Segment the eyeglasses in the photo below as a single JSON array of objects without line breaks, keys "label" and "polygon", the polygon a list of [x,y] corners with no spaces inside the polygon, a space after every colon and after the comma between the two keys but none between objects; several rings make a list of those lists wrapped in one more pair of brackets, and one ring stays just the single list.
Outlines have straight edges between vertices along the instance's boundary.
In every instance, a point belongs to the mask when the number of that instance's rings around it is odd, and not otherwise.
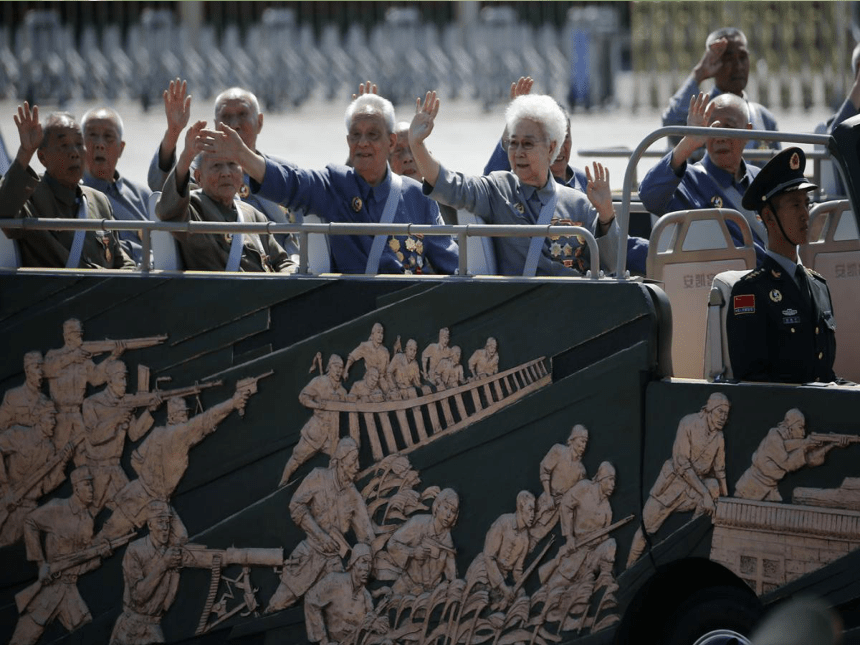
[{"label": "eyeglasses", "polygon": [[546,144],[547,140],[541,140],[526,139],[522,140],[507,140],[503,141],[503,148],[507,151],[513,150],[515,152],[520,149],[527,153],[532,151],[537,145]]}]

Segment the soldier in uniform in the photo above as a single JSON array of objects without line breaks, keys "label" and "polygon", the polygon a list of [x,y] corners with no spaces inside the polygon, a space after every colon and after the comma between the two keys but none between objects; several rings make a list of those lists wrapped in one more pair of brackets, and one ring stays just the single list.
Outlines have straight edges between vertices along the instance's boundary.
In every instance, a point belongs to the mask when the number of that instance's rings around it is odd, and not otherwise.
[{"label": "soldier in uniform", "polygon": [[480,379],[498,373],[499,356],[497,349],[497,342],[495,338],[489,337],[484,348],[476,350],[469,359],[468,366],[471,373],[471,379]]},{"label": "soldier in uniform", "polygon": [[[728,495],[725,470],[725,444],[722,429],[727,421],[730,405],[728,398],[720,393],[713,393],[700,411],[683,417],[679,423],[670,459],[665,462],[651,490],[642,512],[642,521],[649,534],[656,532],[669,516],[676,511],[695,511],[696,516],[705,513],[712,517],[716,509],[715,502],[718,497]],[[633,537],[627,564],[628,568],[638,560],[647,544],[640,526]]]},{"label": "soldier in uniform", "polygon": [[[25,101],[14,118],[19,133],[20,143],[17,155],[0,182],[0,219],[25,218],[52,218],[114,220],[111,204],[101,192],[79,184],[83,174],[83,138],[80,127],[70,114],[55,113],[48,116],[43,129],[36,105],[32,111]],[[121,247],[115,233],[103,231],[61,231],[9,229],[8,236],[19,241],[22,267],[135,269],[134,262]],[[45,172],[40,179],[29,165],[34,153],[45,168]]]},{"label": "soldier in uniform", "polygon": [[753,454],[751,465],[742,475],[735,486],[734,495],[739,498],[775,502],[782,502],[782,497],[777,488],[779,483],[787,473],[795,471],[805,466],[817,466],[822,465],[828,452],[835,447],[844,447],[848,445],[848,437],[843,436],[837,441],[822,444],[805,435],[805,416],[797,408],[787,411],[783,420],[774,428],[770,429]]},{"label": "soldier in uniform", "polygon": [[349,379],[349,372],[353,364],[359,360],[363,360],[366,368],[374,367],[378,371],[379,381],[379,386],[385,394],[389,391],[390,385],[387,380],[387,372],[390,356],[389,350],[383,345],[384,331],[382,324],[377,322],[373,325],[369,339],[360,343],[356,348],[349,353],[343,373],[343,380]]},{"label": "soldier in uniform", "polygon": [[[154,428],[131,456],[131,466],[139,476],[117,492],[113,499],[114,511],[105,524],[100,535],[112,538],[122,535],[135,528],[139,528],[147,521],[146,508],[151,501],[158,500],[169,502],[188,467],[190,450],[207,436],[217,430],[217,426],[234,410],[243,410],[250,395],[250,390],[237,388],[232,397],[189,419],[187,403],[183,397],[173,397],[167,400],[167,425]],[[179,540],[187,537],[187,531],[179,518],[174,514],[172,530]]]},{"label": "soldier in uniform", "polygon": [[409,399],[416,398],[421,387],[421,377],[420,368],[417,362],[417,342],[413,339],[409,339],[406,344],[405,352],[397,352],[391,360],[388,367],[388,378],[394,389],[399,391],[401,399]]},{"label": "soldier in uniform", "polygon": [[160,623],[161,619],[173,603],[178,589],[182,559],[182,552],[171,530],[172,512],[166,501],[154,500],[147,506],[149,534],[129,544],[124,555],[122,565],[124,583],[123,602],[123,611],[115,624],[109,645],[146,645],[165,642]]},{"label": "soldier in uniform", "polygon": [[[743,215],[751,227],[758,266],[763,262],[767,237],[766,229],[754,211],[742,207],[743,194],[759,172],[759,168],[743,161],[744,139],[695,137],[687,135],[646,174],[639,187],[639,194],[643,204],[650,212],[658,216],[679,210],[713,208],[733,208]],[[688,126],[740,129],[752,129],[748,103],[735,94],[728,93],[720,94],[709,101],[709,95],[700,93],[691,99],[687,122]],[[727,225],[736,244],[742,243],[742,235],[734,222],[727,221]],[[707,151],[701,161],[689,163],[690,156],[704,145]]]},{"label": "soldier in uniform", "polygon": [[316,468],[302,481],[290,502],[289,508],[292,519],[306,533],[306,538],[296,547],[283,567],[280,583],[265,612],[272,613],[290,606],[305,594],[324,575],[333,571],[342,571],[341,559],[349,548],[345,536],[351,529],[360,542],[371,544],[375,536],[365,502],[354,483],[359,471],[358,447],[351,438],[346,437],[340,440],[327,468]]},{"label": "soldier in uniform", "polygon": [[[46,398],[31,413],[36,420],[34,427],[14,426],[0,433],[0,490],[3,503],[10,503],[9,495],[56,455],[58,449],[52,439],[56,422],[56,411],[53,403]],[[29,512],[36,508],[39,498],[60,485],[65,479],[64,466],[73,453],[73,445],[60,446],[62,456],[58,464],[23,494],[4,522],[0,524],[0,547],[15,543],[23,536],[24,519]]]},{"label": "soldier in uniform", "polygon": [[56,617],[68,631],[74,631],[93,619],[76,586],[78,577],[100,565],[100,560],[112,552],[107,541],[100,550],[99,556],[65,570],[56,580],[50,576],[49,564],[93,545],[92,488],[92,476],[87,467],[73,470],[71,477],[74,492],[70,498],[55,499],[32,511],[25,520],[24,536],[28,560],[35,561],[39,567],[39,580],[44,584],[22,611],[10,642],[16,645],[31,645],[37,642],[48,624]]},{"label": "soldier in uniform", "polygon": [[778,154],[763,168],[744,195],[743,207],[758,210],[768,232],[767,256],[761,267],[749,273],[735,283],[728,306],[726,325],[730,359],[735,378],[742,380],[799,383],[818,381],[828,382],[836,379],[833,369],[836,350],[835,331],[836,325],[829,290],[823,277],[800,264],[797,247],[807,242],[809,218],[808,191],[818,187],[805,179],[805,153],[794,146]]},{"label": "soldier in uniform", "polygon": [[445,327],[439,330],[438,337],[438,342],[429,344],[422,353],[422,375],[424,379],[430,382],[435,382],[437,375],[437,367],[440,361],[450,355],[451,350],[449,346],[450,336],[449,328]]},{"label": "soldier in uniform", "polygon": [[284,487],[298,468],[311,457],[321,451],[329,455],[333,454],[339,435],[339,412],[324,410],[325,401],[346,401],[347,393],[341,383],[343,374],[343,359],[334,353],[329,359],[325,375],[316,376],[302,390],[299,395],[300,403],[313,411],[313,415],[301,429],[299,439],[285,467],[278,487]]},{"label": "soldier in uniform", "polygon": [[[516,505],[516,512],[502,515],[494,521],[486,535],[483,551],[472,562],[465,576],[466,588],[490,588],[491,606],[510,605],[516,595],[509,581],[515,585],[520,582],[523,574],[525,560],[530,544],[529,531],[535,520],[535,499],[533,494],[527,491],[520,491],[517,496]],[[521,586],[518,593],[522,593]]]},{"label": "soldier in uniform", "polygon": [[533,540],[539,540],[555,526],[559,516],[559,504],[564,494],[586,476],[586,470],[582,462],[582,457],[586,449],[589,436],[585,425],[575,424],[572,429],[566,444],[555,444],[540,462],[540,479],[543,491],[537,501],[537,518],[532,530]]},{"label": "soldier in uniform", "polygon": [[23,356],[23,363],[25,375],[25,383],[21,386],[7,390],[0,405],[0,431],[13,425],[34,426],[36,422],[36,414],[42,403],[49,400],[42,392],[43,370],[43,357],[39,351],[30,351]]},{"label": "soldier in uniform", "polygon": [[[663,125],[685,125],[687,121],[687,110],[691,98],[700,92],[700,85],[705,79],[714,78],[715,87],[711,92],[712,99],[723,93],[730,93],[738,95],[748,102],[751,121],[755,130],[778,130],[774,115],[762,105],[748,100],[744,90],[748,82],[750,62],[746,36],[740,29],[729,27],[716,30],[708,35],[703,55],[683,84],[670,100],[669,105],[662,118]],[[780,143],[750,140],[746,145],[747,148],[766,148],[780,149]],[[673,145],[677,142],[670,140]]]},{"label": "soldier in uniform", "polygon": [[[161,221],[251,222],[268,223],[266,216],[255,208],[237,198],[242,182],[242,169],[233,158],[202,153],[197,136],[206,123],[198,120],[186,133],[185,146],[175,166],[168,176],[156,206],[156,214]],[[273,236],[267,233],[197,234],[174,232],[174,236],[178,241],[185,268],[195,270],[294,273],[297,266]],[[192,160],[198,163],[193,171],[195,183],[201,187],[191,190],[190,182]]]},{"label": "soldier in uniform", "polygon": [[[84,159],[84,184],[102,192],[110,202],[116,219],[126,220],[149,221],[148,202],[151,192],[147,187],[136,183],[119,174],[116,167],[126,145],[123,139],[123,122],[118,113],[109,107],[98,107],[90,110],[82,116],[81,125],[84,137],[85,154]],[[122,247],[135,263],[140,264],[142,257],[142,242],[137,231],[119,231],[118,236]]]},{"label": "soldier in uniform", "polygon": [[451,530],[457,521],[459,510],[459,497],[454,489],[446,488],[437,495],[433,503],[430,515],[418,514],[411,517],[392,535],[387,544],[387,552],[391,559],[397,566],[400,572],[391,589],[396,593],[417,595],[431,591],[445,578],[450,582],[456,579],[457,574],[455,557],[456,553],[451,535]]},{"label": "soldier in uniform", "polygon": [[374,402],[381,402],[385,401],[385,395],[379,385],[379,373],[377,369],[373,367],[368,367],[362,380],[355,382],[351,388],[347,398],[351,401]]},{"label": "soldier in uniform", "polygon": [[85,400],[82,407],[82,415],[85,428],[84,441],[79,450],[81,464],[89,467],[93,477],[94,499],[93,506],[98,513],[106,504],[109,508],[114,509],[113,497],[121,489],[130,482],[120,463],[133,410],[123,404],[127,383],[127,368],[122,361],[109,359],[104,362],[104,368],[108,381],[106,388]]},{"label": "soldier in uniform", "polygon": [[[63,328],[64,347],[47,351],[44,362],[44,373],[48,381],[50,395],[58,409],[58,421],[55,433],[55,442],[59,445],[64,445],[69,439],[74,440],[83,435],[84,429],[81,408],[86,393],[87,385],[103,385],[107,379],[105,368],[107,362],[103,361],[97,365],[93,362],[89,353],[82,348],[83,340],[83,331],[81,322],[75,318],[64,321]],[[111,353],[110,358],[117,359],[124,350],[122,341],[117,341],[117,348]]]},{"label": "soldier in uniform", "polygon": [[376,634],[386,634],[390,628],[386,617],[373,615],[374,610],[372,597],[366,587],[373,564],[371,547],[363,543],[359,543],[354,546],[345,572],[330,572],[308,591],[304,604],[305,620],[308,638],[311,642],[329,645],[349,642],[361,628]]}]

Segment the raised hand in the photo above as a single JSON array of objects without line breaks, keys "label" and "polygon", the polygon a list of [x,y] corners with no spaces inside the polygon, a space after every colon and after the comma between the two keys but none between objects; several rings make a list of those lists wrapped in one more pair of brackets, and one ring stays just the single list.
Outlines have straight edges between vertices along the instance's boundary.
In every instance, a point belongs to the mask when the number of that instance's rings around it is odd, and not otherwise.
[{"label": "raised hand", "polygon": [[378,88],[376,84],[368,80],[364,83],[359,85],[358,95],[352,93],[352,100],[356,100],[357,97],[366,94],[378,94]]},{"label": "raised hand", "polygon": [[31,112],[29,104],[25,101],[22,106],[19,106],[17,113],[13,118],[18,130],[21,149],[27,156],[27,163],[43,141],[43,132],[42,127],[39,121],[39,111],[38,106],[34,105]]},{"label": "raised hand", "polygon": [[[687,120],[687,125],[693,127],[707,127],[714,109],[714,105],[709,105],[709,94],[700,92],[697,96],[691,96]],[[708,138],[686,135],[690,142],[691,148],[695,143],[695,149],[704,145]]]},{"label": "raised hand", "polygon": [[520,77],[517,81],[511,84],[510,95],[511,101],[518,97],[530,94],[534,81],[531,77]]},{"label": "raised hand", "polygon": [[724,37],[712,43],[705,51],[699,62],[694,68],[694,72],[697,82],[700,83],[704,80],[711,78],[717,73],[722,66],[722,56],[728,45],[728,39]]},{"label": "raised hand", "polygon": [[237,131],[225,124],[220,123],[217,130],[204,129],[200,131],[199,142],[202,151],[209,153],[213,153],[219,156],[241,163],[241,159],[243,154],[250,151],[247,146],[242,140]]},{"label": "raised hand", "polygon": [[204,148],[200,139],[200,134],[204,129],[207,122],[203,120],[195,122],[186,132],[185,137],[185,150],[183,153],[185,156],[186,152],[191,155],[191,159],[204,150]]},{"label": "raised hand", "polygon": [[416,99],[416,113],[410,125],[409,132],[409,138],[410,144],[417,144],[422,142],[429,136],[433,129],[436,115],[438,114],[440,103],[435,91],[427,91],[423,104],[420,98]]},{"label": "raised hand", "polygon": [[163,92],[163,96],[166,116],[169,130],[178,133],[182,131],[188,124],[190,117],[191,96],[187,94],[187,81],[177,78],[169,83],[169,87]]},{"label": "raised hand", "polygon": [[598,212],[600,223],[605,224],[611,222],[615,215],[614,208],[612,204],[612,196],[609,181],[609,170],[598,162],[593,162],[593,173],[586,164],[585,169],[587,181],[586,193],[589,200]]}]

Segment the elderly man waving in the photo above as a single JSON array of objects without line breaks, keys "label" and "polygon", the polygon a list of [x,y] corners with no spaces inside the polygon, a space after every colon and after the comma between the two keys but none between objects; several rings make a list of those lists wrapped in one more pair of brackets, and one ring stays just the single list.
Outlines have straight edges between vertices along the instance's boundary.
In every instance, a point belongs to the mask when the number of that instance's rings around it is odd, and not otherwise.
[{"label": "elderly man waving", "polygon": [[[392,173],[387,161],[396,143],[394,109],[389,101],[374,94],[364,94],[351,102],[346,112],[347,140],[353,168],[332,164],[318,171],[300,169],[268,159],[250,149],[233,129],[223,124],[218,131],[203,131],[204,149],[235,159],[251,177],[251,189],[260,196],[291,208],[303,208],[331,222],[442,224],[437,205],[422,194],[421,185],[415,180]],[[458,265],[458,245],[448,236],[389,236],[354,235],[350,236],[333,236],[330,243],[334,270],[345,273],[454,273]]]},{"label": "elderly man waving", "polygon": [[[512,171],[497,171],[483,177],[470,177],[445,169],[432,156],[423,143],[432,131],[440,105],[435,92],[428,92],[422,105],[420,98],[410,129],[409,139],[416,164],[425,181],[424,190],[433,199],[456,208],[464,208],[493,224],[539,224],[562,223],[585,227],[597,237],[602,269],[614,271],[620,233],[615,221],[607,170],[595,162],[593,176],[586,167],[588,182],[587,195],[556,182],[549,170],[565,137],[566,120],[557,103],[550,96],[532,95],[518,96],[505,111],[509,136],[508,155]],[[588,266],[588,250],[574,235],[553,240],[542,238],[494,238],[499,271],[506,275],[580,275]]]}]

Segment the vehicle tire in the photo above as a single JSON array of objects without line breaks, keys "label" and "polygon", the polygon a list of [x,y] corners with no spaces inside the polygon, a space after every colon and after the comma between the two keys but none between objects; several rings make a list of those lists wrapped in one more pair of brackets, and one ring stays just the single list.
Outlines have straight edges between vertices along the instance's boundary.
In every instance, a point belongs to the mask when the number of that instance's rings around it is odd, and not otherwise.
[{"label": "vehicle tire", "polygon": [[[738,587],[721,586],[703,589],[693,594],[681,604],[672,613],[665,625],[662,643],[666,645],[693,645],[707,633],[713,636],[711,645],[716,645],[720,641],[717,637],[720,630],[731,631],[748,638],[753,628],[758,621],[762,613],[761,603],[751,590]],[[724,641],[726,645],[732,640],[728,635]]]}]

